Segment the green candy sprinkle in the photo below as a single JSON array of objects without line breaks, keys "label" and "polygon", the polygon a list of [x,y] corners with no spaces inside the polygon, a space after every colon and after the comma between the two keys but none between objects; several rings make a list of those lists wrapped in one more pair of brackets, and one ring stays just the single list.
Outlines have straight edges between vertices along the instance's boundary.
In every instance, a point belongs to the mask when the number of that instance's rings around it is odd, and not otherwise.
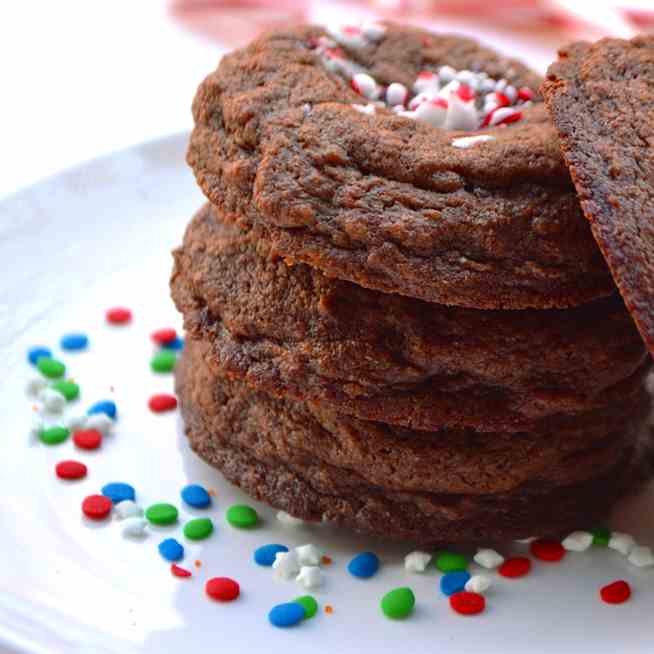
[{"label": "green candy sprinkle", "polygon": [[460,554],[447,551],[444,551],[437,554],[435,564],[440,571],[445,573],[466,570],[468,565],[468,561],[466,557]]},{"label": "green candy sprinkle", "polygon": [[183,531],[186,538],[196,541],[205,539],[211,535],[214,529],[211,519],[207,518],[199,518],[188,521],[184,526]]},{"label": "green candy sprinkle", "polygon": [[388,618],[395,619],[403,619],[410,615],[414,608],[415,604],[415,596],[411,589],[407,587],[400,587],[388,592],[382,599],[380,605],[383,612]]},{"label": "green candy sprinkle", "polygon": [[178,517],[178,511],[176,507],[170,504],[164,503],[160,503],[149,506],[145,513],[146,519],[151,523],[157,525],[169,525],[175,523]]},{"label": "green candy sprinkle", "polygon": [[79,396],[80,390],[80,386],[70,381],[61,380],[56,382],[52,386],[52,388],[60,393],[65,397],[67,401],[71,401],[75,399]]},{"label": "green candy sprinkle", "polygon": [[252,528],[258,523],[258,515],[255,509],[247,505],[232,505],[227,511],[226,516],[227,520],[231,526],[238,528]]},{"label": "green candy sprinkle", "polygon": [[66,369],[65,365],[61,362],[51,357],[40,357],[37,361],[37,368],[45,377],[56,379],[64,376]]},{"label": "green candy sprinkle", "polygon": [[305,610],[305,619],[309,619],[313,618],[316,614],[318,610],[318,604],[316,600],[313,596],[309,595],[298,597],[293,600],[292,601],[301,605]]},{"label": "green candy sprinkle", "polygon": [[48,445],[54,445],[59,444],[66,440],[69,436],[70,432],[67,428],[60,426],[54,426],[43,430],[39,433],[39,437],[42,442]]},{"label": "green candy sprinkle", "polygon": [[608,528],[604,527],[600,527],[590,530],[593,537],[592,545],[607,546],[610,540],[611,532]]},{"label": "green candy sprinkle", "polygon": [[154,372],[161,373],[166,373],[171,372],[174,370],[176,362],[176,354],[170,350],[161,350],[151,359],[151,368]]}]

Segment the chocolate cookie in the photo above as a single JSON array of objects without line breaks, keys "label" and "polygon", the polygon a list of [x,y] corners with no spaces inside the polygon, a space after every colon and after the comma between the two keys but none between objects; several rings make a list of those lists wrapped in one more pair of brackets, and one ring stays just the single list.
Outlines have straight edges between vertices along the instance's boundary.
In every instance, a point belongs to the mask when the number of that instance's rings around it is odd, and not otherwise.
[{"label": "chocolate cookie", "polygon": [[274,250],[292,261],[303,261],[333,276],[367,287],[446,304],[483,308],[568,307],[610,294],[615,289],[581,212],[552,127],[535,91],[541,79],[517,61],[503,57],[466,38],[431,34],[422,30],[388,25],[354,33],[307,27],[269,34],[222,59],[218,69],[201,84],[193,105],[195,124],[187,157],[205,194],[232,220],[265,228]]},{"label": "chocolate cookie", "polygon": [[412,540],[424,543],[473,541],[517,538],[536,533],[553,533],[574,528],[599,518],[625,489],[636,481],[636,471],[642,463],[642,448],[650,439],[636,434],[641,419],[623,414],[625,431],[601,434],[597,431],[558,439],[556,434],[536,439],[528,433],[510,438],[462,432],[422,434],[352,419],[251,391],[241,383],[220,379],[204,363],[205,345],[191,341],[177,369],[177,390],[192,447],[205,459],[254,496],[306,520],[327,520],[387,538]]},{"label": "chocolate cookie", "polygon": [[654,353],[654,36],[631,39],[603,39],[594,44],[577,43],[559,51],[559,61],[549,68],[546,82],[543,86],[548,109],[559,132],[563,154],[575,184],[583,210],[626,304],[650,350]]},{"label": "chocolate cookie", "polygon": [[248,381],[253,387],[278,395],[322,402],[352,415],[430,430],[446,425],[472,426],[478,429],[517,431],[536,428],[538,422],[557,414],[605,408],[615,401],[629,403],[637,394],[648,356],[627,312],[617,297],[569,310],[505,312],[447,307],[365,289],[350,283],[332,279],[301,263],[291,267],[273,258],[271,246],[258,231],[243,232],[225,223],[216,207],[206,206],[197,213],[187,230],[183,246],[175,252],[175,269],[171,283],[173,296],[191,336],[212,342],[212,365]]}]

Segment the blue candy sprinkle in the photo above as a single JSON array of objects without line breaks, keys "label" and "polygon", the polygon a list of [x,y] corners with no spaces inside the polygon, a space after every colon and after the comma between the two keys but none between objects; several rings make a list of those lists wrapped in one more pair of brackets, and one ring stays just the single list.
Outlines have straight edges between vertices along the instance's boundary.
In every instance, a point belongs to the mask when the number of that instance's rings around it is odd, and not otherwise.
[{"label": "blue candy sprinkle", "polygon": [[31,365],[36,365],[39,358],[44,357],[52,357],[52,353],[50,349],[40,346],[35,346],[28,351],[28,360]]},{"label": "blue candy sprinkle", "polygon": [[440,590],[447,596],[449,596],[464,590],[466,584],[472,576],[466,571],[455,571],[444,574],[440,581]]},{"label": "blue candy sprinkle", "polygon": [[102,413],[106,414],[110,418],[115,421],[117,413],[116,403],[110,400],[103,400],[96,403],[90,407],[87,411],[87,415],[92,415]]},{"label": "blue candy sprinkle", "polygon": [[290,602],[277,605],[270,611],[268,617],[271,624],[277,627],[288,627],[296,625],[304,619],[306,614],[304,607],[300,604],[295,602]]},{"label": "blue candy sprinkle", "polygon": [[288,547],[280,544],[267,544],[256,549],[254,553],[254,560],[258,565],[265,566],[272,566],[275,560],[277,553],[282,552],[289,552]]},{"label": "blue candy sprinkle", "polygon": [[360,578],[368,578],[373,576],[378,571],[380,563],[378,556],[371,552],[364,552],[354,557],[348,565],[348,571],[354,576]]},{"label": "blue candy sprinkle", "polygon": [[70,333],[65,335],[61,338],[60,345],[63,350],[72,351],[77,351],[85,349],[88,345],[89,341],[88,337],[82,333]]},{"label": "blue candy sprinkle", "polygon": [[101,492],[103,496],[110,498],[113,504],[117,504],[122,501],[127,500],[135,501],[135,489],[129,484],[121,482],[111,482],[102,487]]},{"label": "blue candy sprinkle", "polygon": [[180,561],[184,555],[184,547],[176,540],[172,538],[167,538],[158,545],[158,549],[162,557],[168,561],[173,562]]},{"label": "blue candy sprinkle", "polygon": [[196,508],[207,508],[211,503],[211,497],[205,488],[196,484],[190,484],[183,488],[181,492],[181,497],[184,502],[190,506]]},{"label": "blue candy sprinkle", "polygon": [[166,343],[162,344],[162,348],[175,351],[181,351],[184,346],[184,340],[178,336],[173,340]]}]

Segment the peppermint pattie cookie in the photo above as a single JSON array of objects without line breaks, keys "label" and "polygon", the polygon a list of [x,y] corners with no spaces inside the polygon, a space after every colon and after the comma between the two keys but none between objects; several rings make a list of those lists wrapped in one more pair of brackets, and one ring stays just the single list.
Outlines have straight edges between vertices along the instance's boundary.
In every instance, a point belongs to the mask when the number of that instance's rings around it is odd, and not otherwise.
[{"label": "peppermint pattie cookie", "polygon": [[654,353],[654,37],[638,37],[631,40],[604,39],[594,44],[577,43],[559,51],[559,61],[549,68],[544,90],[548,109],[560,134],[562,151],[576,187],[583,210],[626,304],[650,350]]},{"label": "peppermint pattie cookie", "polygon": [[204,192],[232,221],[264,228],[275,251],[290,261],[301,261],[362,286],[451,305],[485,308],[568,307],[610,294],[615,288],[581,211],[552,126],[537,93],[541,78],[521,64],[463,37],[436,35],[414,28],[372,24],[362,28],[326,29],[310,26],[268,34],[245,48],[225,56],[217,69],[200,85],[193,106],[195,124],[187,157]]}]

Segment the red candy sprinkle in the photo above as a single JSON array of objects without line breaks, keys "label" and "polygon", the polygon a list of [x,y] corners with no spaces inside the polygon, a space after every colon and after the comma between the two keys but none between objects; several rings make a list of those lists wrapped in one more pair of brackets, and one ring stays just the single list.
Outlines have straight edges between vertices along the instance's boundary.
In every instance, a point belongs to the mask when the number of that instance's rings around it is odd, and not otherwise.
[{"label": "red candy sprinkle", "polygon": [[485,609],[485,598],[478,593],[463,591],[454,594],[450,596],[449,600],[451,608],[458,613],[464,615],[472,615],[480,613]]},{"label": "red candy sprinkle", "polygon": [[73,443],[79,448],[89,450],[97,449],[102,443],[103,436],[99,430],[91,429],[86,430],[80,430],[73,433]]},{"label": "red candy sprinkle", "polygon": [[112,503],[110,499],[102,495],[90,495],[83,500],[82,509],[84,515],[93,520],[101,520],[107,517],[111,511]]},{"label": "red candy sprinkle", "polygon": [[72,480],[81,479],[87,475],[87,466],[80,462],[72,460],[66,460],[58,463],[55,468],[56,475],[61,479]]},{"label": "red candy sprinkle", "polygon": [[151,340],[155,343],[160,345],[164,345],[173,342],[177,337],[177,333],[175,329],[171,328],[163,328],[153,332],[151,335]]},{"label": "red candy sprinkle", "polygon": [[129,309],[122,307],[115,307],[110,309],[106,313],[106,319],[109,323],[114,324],[125,324],[130,322],[132,318],[132,313]]},{"label": "red candy sprinkle", "polygon": [[631,589],[628,583],[623,580],[619,580],[600,588],[600,594],[601,598],[604,602],[612,604],[619,604],[628,600],[631,595]]},{"label": "red candy sprinkle", "polygon": [[508,578],[516,578],[524,576],[530,572],[531,568],[531,560],[525,557],[514,557],[506,560],[498,569],[499,574]]},{"label": "red candy sprinkle", "polygon": [[431,79],[435,77],[434,73],[430,71],[421,71],[417,76],[418,79]]},{"label": "red candy sprinkle", "polygon": [[448,101],[443,98],[438,97],[431,100],[431,104],[435,106],[439,106],[446,109],[448,108]]},{"label": "red candy sprinkle", "polygon": [[240,595],[240,588],[238,583],[232,579],[224,577],[216,577],[207,581],[205,589],[207,594],[212,598],[219,601],[233,601]]},{"label": "red candy sprinkle", "polygon": [[566,551],[559,541],[543,540],[536,540],[531,543],[530,548],[532,555],[541,560],[551,562],[558,562],[565,556]]},{"label": "red candy sprinkle", "polygon": [[518,121],[522,119],[522,112],[515,112],[505,117],[496,123],[496,126],[501,125],[509,124]]},{"label": "red candy sprinkle", "polygon": [[534,93],[530,88],[526,87],[523,87],[518,90],[518,98],[524,101],[528,101],[533,99],[534,97]]},{"label": "red candy sprinkle", "polygon": [[467,102],[474,100],[475,95],[471,88],[464,84],[460,84],[456,92],[458,96],[462,101]]},{"label": "red candy sprinkle", "polygon": [[173,410],[177,407],[177,400],[174,395],[164,394],[156,394],[151,397],[148,402],[149,408],[154,412],[158,413]]},{"label": "red candy sprinkle", "polygon": [[191,572],[173,563],[171,566],[171,572],[173,576],[183,578],[187,578],[192,576]]},{"label": "red candy sprinkle", "polygon": [[500,92],[495,92],[495,96],[497,101],[500,106],[507,106],[511,105],[511,102],[508,97],[504,94]]}]

